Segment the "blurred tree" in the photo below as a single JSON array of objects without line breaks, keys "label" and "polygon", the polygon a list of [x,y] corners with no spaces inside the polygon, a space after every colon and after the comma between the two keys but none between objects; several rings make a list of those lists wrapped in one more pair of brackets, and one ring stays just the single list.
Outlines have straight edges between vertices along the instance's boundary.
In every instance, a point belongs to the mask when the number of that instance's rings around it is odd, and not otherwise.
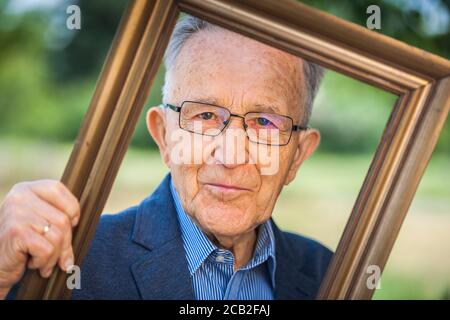
[{"label": "blurred tree", "polygon": [[58,81],[81,81],[93,77],[98,77],[98,71],[103,64],[117,28],[128,1],[124,0],[116,0],[114,1],[102,0],[91,1],[87,0],[78,0],[78,6],[80,7],[82,15],[82,27],[80,31],[69,30],[65,28],[60,28],[61,24],[65,24],[65,20],[67,16],[65,9],[68,4],[59,6],[59,10],[55,11],[54,19],[61,22],[58,28],[53,32],[54,42],[61,41],[61,39],[70,39],[65,47],[55,46],[54,50],[49,51],[48,57],[53,74]]},{"label": "blurred tree", "polygon": [[[416,47],[423,49],[450,59],[450,0],[342,0],[338,1],[322,0],[302,0],[301,2],[362,26],[366,27],[367,14],[366,10],[369,5],[378,5],[381,9],[381,29],[375,31],[394,38]],[[331,139],[323,142],[322,148],[327,149],[331,148],[358,150],[364,149],[364,135],[355,136],[357,141],[344,140],[336,138],[334,142],[332,137],[342,137],[344,131],[332,129],[341,125],[335,122],[328,125],[323,129]],[[450,154],[450,121],[447,121],[444,127],[435,152]],[[357,122],[353,122],[354,129],[361,130],[364,126],[358,126]],[[357,112],[350,106],[349,118]],[[374,101],[366,97],[361,99],[365,103]],[[367,124],[366,121],[359,121],[360,124]],[[342,143],[346,141],[350,142],[343,146]],[[373,136],[367,135],[370,140]],[[385,100],[386,96],[380,99]]]},{"label": "blurred tree", "polygon": [[450,0],[428,0],[424,1],[420,0],[342,0],[338,1],[322,0],[302,0],[301,2],[362,26],[366,28],[366,22],[368,15],[365,11],[369,5],[378,5],[381,10],[381,29],[375,31],[447,58],[447,60],[450,56]]}]

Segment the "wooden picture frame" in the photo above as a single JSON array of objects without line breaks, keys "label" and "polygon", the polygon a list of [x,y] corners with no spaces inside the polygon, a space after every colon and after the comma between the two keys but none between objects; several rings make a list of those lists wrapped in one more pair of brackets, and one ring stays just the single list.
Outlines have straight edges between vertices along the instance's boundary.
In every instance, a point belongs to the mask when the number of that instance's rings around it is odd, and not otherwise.
[{"label": "wooden picture frame", "polygon": [[[133,0],[129,5],[123,17],[99,79],[97,86],[62,180],[80,201],[82,213],[79,225],[74,229],[73,244],[77,266],[81,263],[87,252],[102,211],[155,76],[179,13],[185,12],[309,60],[397,95],[398,99],[394,107],[351,214],[319,292],[317,299],[371,299],[373,292],[366,284],[368,266],[376,265],[383,269],[450,109],[450,61],[291,0]],[[17,299],[70,299],[70,292],[66,287],[67,274],[57,268],[49,279],[41,278],[36,271],[27,271],[17,295]]]}]

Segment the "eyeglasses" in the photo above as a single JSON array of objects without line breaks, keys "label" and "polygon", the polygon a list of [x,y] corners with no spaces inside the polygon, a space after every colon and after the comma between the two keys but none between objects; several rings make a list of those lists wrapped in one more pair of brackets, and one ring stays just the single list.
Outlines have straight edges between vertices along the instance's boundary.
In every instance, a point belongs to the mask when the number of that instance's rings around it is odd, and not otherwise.
[{"label": "eyeglasses", "polygon": [[248,112],[244,115],[232,114],[228,108],[206,103],[191,101],[183,101],[180,107],[170,104],[162,104],[162,106],[179,113],[179,125],[181,129],[197,134],[209,136],[217,136],[229,125],[232,116],[240,118],[244,120],[244,128],[250,141],[255,143],[268,145],[283,146],[288,144],[293,131],[307,130],[309,128],[298,125],[294,125],[291,117],[273,113],[257,112]]}]

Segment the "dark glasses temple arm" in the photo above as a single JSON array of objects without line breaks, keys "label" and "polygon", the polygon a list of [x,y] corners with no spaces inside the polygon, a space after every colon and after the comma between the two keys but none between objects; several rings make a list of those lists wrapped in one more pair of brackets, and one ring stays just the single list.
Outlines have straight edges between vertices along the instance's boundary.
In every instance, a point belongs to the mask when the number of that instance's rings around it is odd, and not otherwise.
[{"label": "dark glasses temple arm", "polygon": [[162,104],[163,107],[166,107],[171,109],[176,112],[180,112],[181,108],[182,107],[178,107],[170,104]]},{"label": "dark glasses temple arm", "polygon": [[292,130],[295,131],[299,131],[306,130],[310,127],[307,126],[293,125]]}]

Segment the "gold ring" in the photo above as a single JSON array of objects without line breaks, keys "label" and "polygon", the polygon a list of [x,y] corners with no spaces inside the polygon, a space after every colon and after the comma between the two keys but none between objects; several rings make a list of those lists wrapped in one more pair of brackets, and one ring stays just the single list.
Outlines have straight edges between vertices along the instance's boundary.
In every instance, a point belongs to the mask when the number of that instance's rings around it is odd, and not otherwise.
[{"label": "gold ring", "polygon": [[44,235],[48,233],[51,227],[51,224],[46,225],[43,229],[43,231]]}]

